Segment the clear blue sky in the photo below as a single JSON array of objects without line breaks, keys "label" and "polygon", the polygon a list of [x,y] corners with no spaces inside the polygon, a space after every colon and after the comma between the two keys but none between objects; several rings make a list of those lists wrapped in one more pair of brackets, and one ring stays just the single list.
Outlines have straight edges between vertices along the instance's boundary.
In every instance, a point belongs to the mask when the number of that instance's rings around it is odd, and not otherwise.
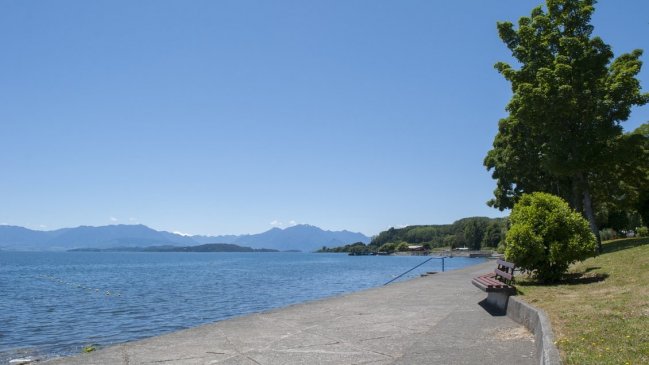
[{"label": "clear blue sky", "polygon": [[[527,15],[541,0],[389,1],[245,1],[62,1],[0,0],[0,223],[47,230],[72,226],[141,223],[157,229],[194,234],[237,234],[262,232],[272,227],[304,222],[333,230],[347,229],[373,235],[391,226],[449,223],[466,216],[503,216],[485,205],[496,185],[482,164],[510,96],[509,86],[493,68],[496,61],[511,61],[510,54],[497,35],[495,22]],[[649,60],[649,1],[602,0],[594,17],[595,33],[612,45],[616,55],[638,48],[646,50],[643,61]],[[628,131],[649,120],[649,107],[642,107],[624,125]],[[649,63],[640,74],[644,90],[649,90]]]}]

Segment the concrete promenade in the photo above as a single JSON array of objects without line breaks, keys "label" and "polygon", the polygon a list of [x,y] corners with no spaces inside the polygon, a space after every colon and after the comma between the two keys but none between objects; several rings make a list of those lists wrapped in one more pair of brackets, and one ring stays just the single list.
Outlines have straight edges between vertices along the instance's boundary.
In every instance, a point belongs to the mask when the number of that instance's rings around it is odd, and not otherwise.
[{"label": "concrete promenade", "polygon": [[258,314],[250,315],[143,340],[128,343],[73,357],[50,360],[46,364],[249,364],[377,364],[539,364],[534,355],[533,337],[525,328],[503,315],[492,315],[479,304],[487,295],[471,284],[471,277],[493,270],[495,263],[489,262],[468,268],[433,275],[347,295],[292,306]]}]

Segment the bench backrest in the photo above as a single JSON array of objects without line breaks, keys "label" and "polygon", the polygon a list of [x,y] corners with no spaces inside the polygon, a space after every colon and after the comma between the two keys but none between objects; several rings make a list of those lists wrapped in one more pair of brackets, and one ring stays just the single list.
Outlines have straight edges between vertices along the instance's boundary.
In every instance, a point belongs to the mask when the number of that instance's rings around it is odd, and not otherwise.
[{"label": "bench backrest", "polygon": [[493,271],[498,279],[506,283],[513,283],[514,279],[515,264],[499,259],[497,261],[497,268]]}]

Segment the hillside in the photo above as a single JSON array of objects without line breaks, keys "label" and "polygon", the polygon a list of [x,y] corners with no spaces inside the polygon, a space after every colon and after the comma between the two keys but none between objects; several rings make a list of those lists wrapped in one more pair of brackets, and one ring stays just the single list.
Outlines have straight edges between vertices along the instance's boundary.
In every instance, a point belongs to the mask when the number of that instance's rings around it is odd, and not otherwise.
[{"label": "hillside", "polygon": [[30,230],[22,227],[10,226],[0,226],[0,248],[5,250],[52,251],[58,251],[79,248],[133,247],[140,246],[165,245],[169,244],[183,246],[195,244],[191,238],[167,232],[157,231],[143,225],[110,225],[101,227],[83,226],[72,228],[67,228],[51,231],[44,231]]},{"label": "hillside", "polygon": [[158,231],[143,225],[114,225],[95,227],[85,226],[48,231],[31,230],[23,227],[0,225],[0,250],[29,251],[61,251],[81,248],[85,249],[132,248],[156,246],[192,246],[210,244],[235,244],[241,246],[249,246],[253,249],[272,249],[281,251],[294,250],[309,252],[315,251],[325,245],[342,245],[356,241],[369,242],[369,237],[362,234],[345,231],[326,231],[314,226],[306,225],[298,225],[284,229],[274,228],[261,234],[233,236],[186,236],[164,231]]},{"label": "hillside", "polygon": [[439,225],[422,225],[410,226],[402,228],[392,228],[382,232],[371,241],[370,246],[374,248],[379,248],[383,245],[390,243],[397,243],[404,242],[410,244],[422,245],[426,244],[432,247],[467,247],[471,249],[478,250],[482,247],[497,247],[500,242],[504,237],[506,229],[506,218],[470,217],[461,219],[451,224]]},{"label": "hillside", "polygon": [[297,225],[284,229],[274,228],[266,232],[255,235],[247,235],[241,236],[232,242],[239,245],[246,245],[255,248],[265,248],[276,249],[284,251],[293,250],[297,250],[307,252],[312,252],[316,251],[324,246],[339,246],[354,242],[362,242],[367,243],[371,240],[363,234],[346,231],[339,231],[335,232],[323,230],[317,227],[309,225]]}]

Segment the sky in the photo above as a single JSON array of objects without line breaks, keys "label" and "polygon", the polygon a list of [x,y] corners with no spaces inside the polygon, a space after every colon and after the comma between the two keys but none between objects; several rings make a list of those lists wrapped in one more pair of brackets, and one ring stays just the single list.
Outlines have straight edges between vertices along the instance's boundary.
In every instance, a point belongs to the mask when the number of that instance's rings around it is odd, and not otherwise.
[{"label": "sky", "polygon": [[[510,52],[497,36],[496,21],[516,21],[542,2],[538,0],[387,1],[383,0],[269,1],[164,1],[63,1],[0,0],[0,223],[44,230],[83,225],[144,224],[157,230],[206,235],[257,233],[273,228],[306,223],[330,230],[349,230],[374,236],[386,228],[417,224],[445,224],[470,215],[496,217],[508,214],[486,206],[496,184],[482,164],[511,95],[509,84],[492,68],[497,61],[512,62]],[[639,48],[649,52],[649,2],[645,0],[601,0],[592,21],[596,34],[611,45],[616,56]],[[636,109],[623,128],[630,130],[649,120],[649,106]],[[649,91],[649,64],[639,76],[645,91]]]}]

